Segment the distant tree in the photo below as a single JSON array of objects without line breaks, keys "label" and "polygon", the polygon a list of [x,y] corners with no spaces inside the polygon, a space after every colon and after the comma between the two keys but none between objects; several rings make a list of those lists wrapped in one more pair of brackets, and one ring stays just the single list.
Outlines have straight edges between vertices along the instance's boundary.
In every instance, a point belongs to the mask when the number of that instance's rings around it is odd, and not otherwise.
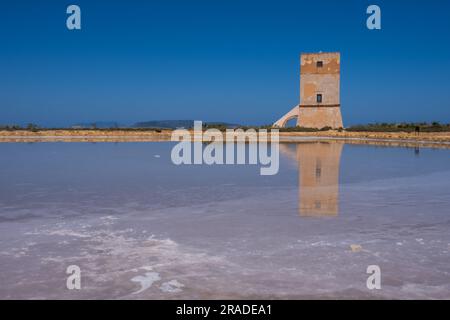
[{"label": "distant tree", "polygon": [[37,132],[39,129],[37,125],[32,123],[30,123],[26,126],[26,130],[34,132]]}]

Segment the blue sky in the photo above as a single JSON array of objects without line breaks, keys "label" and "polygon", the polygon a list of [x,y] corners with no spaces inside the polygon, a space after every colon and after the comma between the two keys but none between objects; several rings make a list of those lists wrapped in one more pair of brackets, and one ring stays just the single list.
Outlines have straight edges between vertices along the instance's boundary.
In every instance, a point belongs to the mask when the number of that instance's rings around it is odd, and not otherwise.
[{"label": "blue sky", "polygon": [[[0,13],[0,124],[24,124],[32,122],[45,126],[63,126],[81,122],[116,121],[125,124],[148,120],[191,119],[249,124],[266,124],[274,121],[299,102],[299,56],[300,52],[341,51],[341,106],[345,125],[382,121],[433,121],[450,122],[450,1],[421,1],[402,0],[380,1],[349,0],[343,1],[222,0],[206,1],[114,1],[58,0],[24,1],[2,2]],[[66,7],[71,4],[80,5],[82,14],[82,31],[69,31],[66,27]],[[371,4],[379,4],[382,14],[382,30],[369,31],[366,27],[366,7]]]}]

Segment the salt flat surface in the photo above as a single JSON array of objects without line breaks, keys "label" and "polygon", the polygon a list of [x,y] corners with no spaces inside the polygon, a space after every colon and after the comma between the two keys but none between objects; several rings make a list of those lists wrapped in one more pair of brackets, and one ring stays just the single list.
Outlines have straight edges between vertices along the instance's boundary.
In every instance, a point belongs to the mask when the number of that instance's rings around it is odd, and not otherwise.
[{"label": "salt flat surface", "polygon": [[[287,144],[281,148],[280,171],[276,176],[259,176],[259,166],[174,166],[170,160],[171,143],[79,143],[1,144],[0,149],[0,298],[112,299],[239,298],[390,298],[409,299],[450,298],[450,150],[391,148],[342,144],[338,151],[316,146],[317,142],[310,142],[310,146]],[[367,265],[379,265],[382,273],[382,290],[370,290],[366,288]],[[66,267],[77,264],[81,270],[81,290],[67,290]],[[302,179],[310,170],[314,181]],[[303,204],[311,202],[313,208],[305,209]],[[308,162],[301,154],[308,154]]]}]

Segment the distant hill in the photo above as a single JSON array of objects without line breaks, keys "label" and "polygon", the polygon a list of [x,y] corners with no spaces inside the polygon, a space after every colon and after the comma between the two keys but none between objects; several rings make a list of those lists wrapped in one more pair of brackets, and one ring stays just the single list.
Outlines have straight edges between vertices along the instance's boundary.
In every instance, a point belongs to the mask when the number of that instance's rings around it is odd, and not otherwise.
[{"label": "distant hill", "polygon": [[[167,129],[171,129],[184,128],[188,129],[193,128],[194,124],[194,120],[157,120],[151,121],[138,122],[132,125],[126,125],[113,121],[103,121],[79,123],[75,124],[70,127],[77,128],[90,129],[95,128],[99,129],[120,128],[144,128]],[[203,125],[212,126],[224,127],[231,128],[235,128],[240,125],[222,122],[203,122]]]},{"label": "distant hill", "polygon": [[[160,121],[151,121],[139,122],[133,125],[133,127],[138,128],[161,128],[166,129],[187,128],[185,129],[193,128],[194,124],[194,120],[162,120]],[[231,128],[234,128],[240,125],[221,122],[203,122],[204,125],[213,126],[223,126]]]},{"label": "distant hill", "polygon": [[114,128],[123,127],[123,125],[121,125],[117,122],[111,121],[97,121],[99,122],[83,123],[79,123],[72,126],[74,129],[74,127],[85,128],[97,128],[101,129]]}]

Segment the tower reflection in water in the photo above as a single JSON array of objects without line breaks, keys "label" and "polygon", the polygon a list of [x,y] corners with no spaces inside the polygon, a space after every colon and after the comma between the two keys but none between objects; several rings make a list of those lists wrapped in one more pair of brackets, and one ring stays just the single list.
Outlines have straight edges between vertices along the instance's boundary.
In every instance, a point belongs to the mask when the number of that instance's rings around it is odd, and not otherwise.
[{"label": "tower reflection in water", "polygon": [[339,179],[340,161],[343,145],[343,143],[337,142],[302,142],[295,144],[280,144],[280,152],[290,158],[296,160],[298,166],[299,180],[298,210],[301,217],[330,217],[337,216],[339,212]]}]

